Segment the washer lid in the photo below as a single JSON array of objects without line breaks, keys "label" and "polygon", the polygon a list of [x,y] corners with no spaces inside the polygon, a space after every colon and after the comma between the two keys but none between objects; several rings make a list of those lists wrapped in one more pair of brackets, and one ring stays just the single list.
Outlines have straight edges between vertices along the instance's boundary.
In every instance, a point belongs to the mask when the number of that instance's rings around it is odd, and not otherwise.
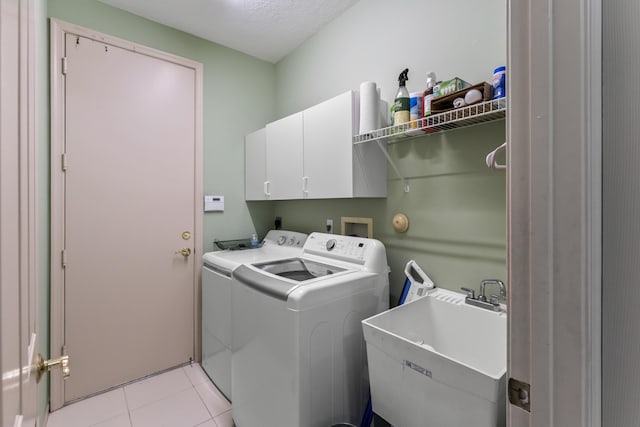
[{"label": "washer lid", "polygon": [[325,264],[307,259],[296,258],[288,259],[271,262],[266,262],[253,265],[259,269],[275,275],[299,282],[313,279],[345,271],[345,269],[340,267]]},{"label": "washer lid", "polygon": [[297,288],[305,285],[305,281],[328,276],[333,274],[348,271],[345,268],[333,266],[306,259],[292,258],[270,262],[266,262],[252,265],[253,266],[242,265],[233,271],[232,277],[240,283],[262,293],[281,300],[286,301],[290,293]]},{"label": "washer lid", "polygon": [[229,250],[209,252],[203,255],[203,263],[210,266],[223,268],[230,271],[243,264],[251,264],[279,259],[284,259],[297,256],[302,252],[302,248],[297,246],[281,246],[272,241],[265,239],[262,247],[253,249],[231,251]]},{"label": "washer lid", "polygon": [[234,270],[232,274],[233,279],[237,280],[241,284],[267,295],[281,300],[286,301],[289,293],[298,285],[267,274],[252,269],[245,265],[242,265]]}]

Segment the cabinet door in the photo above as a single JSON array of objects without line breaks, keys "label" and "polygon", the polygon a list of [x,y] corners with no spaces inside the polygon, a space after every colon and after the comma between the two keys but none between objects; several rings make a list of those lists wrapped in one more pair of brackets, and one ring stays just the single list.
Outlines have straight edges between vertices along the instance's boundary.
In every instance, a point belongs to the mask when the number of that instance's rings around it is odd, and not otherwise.
[{"label": "cabinet door", "polygon": [[245,136],[245,200],[262,200],[266,199],[267,174],[266,173],[266,130],[263,128]]},{"label": "cabinet door", "polygon": [[352,137],[354,133],[354,92],[350,91],[314,106],[304,111],[304,161],[305,197],[312,198],[334,198],[353,197],[353,150]]},{"label": "cabinet door", "polygon": [[302,162],[303,142],[303,112],[299,112],[266,125],[266,133],[267,150],[266,154],[267,174],[268,199],[277,200],[302,198],[303,174]]}]

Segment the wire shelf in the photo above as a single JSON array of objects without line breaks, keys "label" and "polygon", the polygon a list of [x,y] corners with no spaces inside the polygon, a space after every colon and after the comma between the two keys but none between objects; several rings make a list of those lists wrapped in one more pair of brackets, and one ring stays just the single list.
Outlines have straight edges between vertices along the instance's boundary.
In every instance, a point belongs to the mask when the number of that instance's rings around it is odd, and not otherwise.
[{"label": "wire shelf", "polygon": [[449,130],[497,120],[505,118],[506,112],[506,98],[500,98],[444,112],[433,115],[396,126],[392,126],[357,135],[353,137],[353,143],[357,144],[381,140],[389,143],[406,138],[433,134]]}]

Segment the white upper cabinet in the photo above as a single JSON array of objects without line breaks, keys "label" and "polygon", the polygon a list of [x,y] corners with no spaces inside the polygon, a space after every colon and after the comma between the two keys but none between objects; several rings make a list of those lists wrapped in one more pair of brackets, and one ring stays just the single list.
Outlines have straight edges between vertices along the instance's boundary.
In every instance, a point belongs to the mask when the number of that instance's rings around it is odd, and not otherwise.
[{"label": "white upper cabinet", "polygon": [[304,125],[303,176],[304,188],[303,197],[312,199],[366,197],[386,197],[386,159],[378,147],[369,144],[354,146],[352,142],[353,135],[357,134],[359,123],[359,97],[357,92],[349,91],[312,107],[304,111]]},{"label": "white upper cabinet", "polygon": [[303,156],[303,113],[299,112],[266,125],[266,160],[267,180],[264,186],[268,200],[298,199],[302,197],[303,180],[302,182],[303,170],[302,162]]},{"label": "white upper cabinet", "polygon": [[[358,129],[359,97],[357,92],[349,91],[305,110],[268,124],[264,130],[247,135],[245,145],[246,200],[266,200],[347,198],[362,197],[386,197],[387,191],[386,159],[380,148],[373,144],[353,144],[352,140]],[[266,159],[264,163],[259,162],[261,158]]]},{"label": "white upper cabinet", "polygon": [[266,128],[261,129],[249,134],[245,138],[245,200],[265,200],[267,192],[266,185],[267,187],[266,158]]}]

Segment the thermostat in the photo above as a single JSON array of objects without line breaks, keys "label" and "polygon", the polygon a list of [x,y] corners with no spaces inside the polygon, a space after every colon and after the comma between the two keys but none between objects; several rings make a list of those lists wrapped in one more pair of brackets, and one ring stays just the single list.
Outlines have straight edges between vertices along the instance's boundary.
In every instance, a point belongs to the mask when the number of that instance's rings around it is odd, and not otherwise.
[{"label": "thermostat", "polygon": [[224,211],[224,196],[206,195],[204,197],[204,212],[219,211]]}]

